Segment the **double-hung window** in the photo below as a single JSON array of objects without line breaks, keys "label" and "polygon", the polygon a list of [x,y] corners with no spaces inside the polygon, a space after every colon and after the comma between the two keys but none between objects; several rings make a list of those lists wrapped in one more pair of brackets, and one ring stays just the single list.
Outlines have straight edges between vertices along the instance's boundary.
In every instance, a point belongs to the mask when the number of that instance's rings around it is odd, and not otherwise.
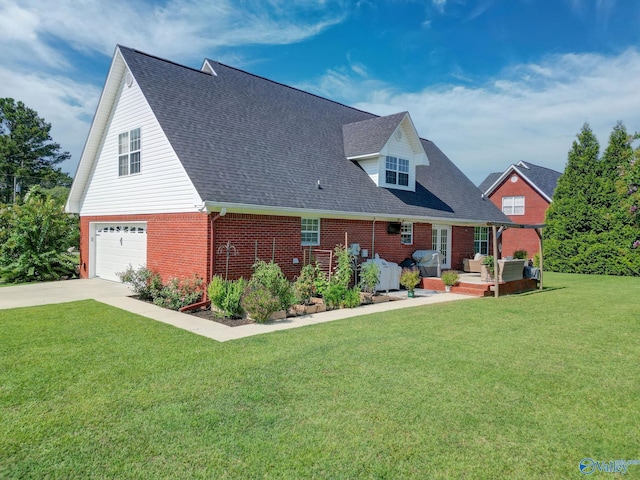
[{"label": "double-hung window", "polygon": [[474,253],[479,253],[483,255],[488,255],[489,251],[489,227],[474,227]]},{"label": "double-hung window", "polygon": [[408,160],[391,156],[386,156],[385,169],[386,169],[385,176],[386,184],[392,185],[409,186],[409,162]]},{"label": "double-hung window", "polygon": [[401,244],[406,245],[413,245],[413,223],[409,222],[403,222],[401,225]]},{"label": "double-hung window", "polygon": [[505,215],[524,215],[525,203],[524,196],[506,196],[502,198],[502,210]]},{"label": "double-hung window", "polygon": [[316,218],[301,218],[301,246],[316,246],[320,245],[320,219]]},{"label": "double-hung window", "polygon": [[141,161],[141,131],[139,127],[135,129],[119,134],[118,139],[118,168],[119,176],[123,176],[140,173]]}]

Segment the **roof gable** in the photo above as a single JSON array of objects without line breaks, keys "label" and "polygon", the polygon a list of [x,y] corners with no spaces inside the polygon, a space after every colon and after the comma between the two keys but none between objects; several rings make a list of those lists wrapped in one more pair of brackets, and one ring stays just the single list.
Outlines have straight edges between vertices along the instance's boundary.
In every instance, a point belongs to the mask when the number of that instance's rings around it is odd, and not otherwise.
[{"label": "roof gable", "polygon": [[561,173],[551,169],[532,164],[528,162],[521,161],[517,164],[511,165],[502,173],[492,173],[482,182],[479,188],[483,191],[485,195],[491,196],[496,189],[503,183],[505,179],[514,173],[517,173],[524,180],[539,194],[547,201],[551,202],[559,178]]}]

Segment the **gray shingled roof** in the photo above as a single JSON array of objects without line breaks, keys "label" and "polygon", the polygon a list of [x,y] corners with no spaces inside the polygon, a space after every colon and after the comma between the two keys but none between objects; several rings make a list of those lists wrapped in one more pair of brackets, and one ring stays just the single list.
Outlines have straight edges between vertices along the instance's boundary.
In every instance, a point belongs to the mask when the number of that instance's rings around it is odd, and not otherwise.
[{"label": "gray shingled roof", "polygon": [[552,198],[559,178],[562,174],[554,170],[544,167],[532,164],[528,162],[520,161],[518,164],[509,166],[504,172],[497,172],[489,174],[485,180],[477,187],[484,193],[490,194],[489,190],[502,176],[511,171],[517,170],[528,182],[541,191],[550,199]]},{"label": "gray shingled roof", "polygon": [[489,188],[502,176],[503,172],[493,172],[495,173],[490,173],[485,179],[478,187],[481,192],[486,193]]},{"label": "gray shingled roof", "polygon": [[[214,63],[215,76],[123,47],[119,47],[124,59],[200,196],[204,201],[296,209],[311,209],[319,211],[386,214],[396,216],[420,216],[452,220],[509,221],[490,201],[483,201],[479,190],[431,141],[421,140],[431,164],[417,167],[417,184],[416,193],[377,187],[357,163],[346,159],[343,126],[354,125],[346,128],[350,135],[368,120],[380,128],[391,125],[400,114],[382,118],[251,74],[219,63]],[[319,179],[322,189],[315,187]]]},{"label": "gray shingled roof", "polygon": [[343,127],[344,146],[345,156],[349,158],[370,154],[379,153],[385,145],[400,123],[407,114],[407,111],[383,117],[377,117],[345,125]]},{"label": "gray shingled roof", "polygon": [[528,162],[519,162],[519,170],[535,185],[550,198],[552,198],[559,179],[562,174],[554,170],[544,167],[532,164]]}]

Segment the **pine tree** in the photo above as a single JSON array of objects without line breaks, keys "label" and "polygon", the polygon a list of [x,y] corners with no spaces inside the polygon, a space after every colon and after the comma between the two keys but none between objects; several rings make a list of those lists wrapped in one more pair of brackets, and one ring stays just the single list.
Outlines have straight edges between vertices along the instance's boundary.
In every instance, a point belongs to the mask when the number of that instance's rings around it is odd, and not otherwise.
[{"label": "pine tree", "polygon": [[56,186],[70,186],[72,178],[55,166],[71,157],[68,152],[60,152],[60,145],[52,141],[50,134],[51,125],[38,116],[37,112],[27,107],[20,101],[16,103],[13,98],[0,98],[0,203],[12,203],[18,189],[24,194],[34,185],[38,184],[46,188],[52,188]]}]

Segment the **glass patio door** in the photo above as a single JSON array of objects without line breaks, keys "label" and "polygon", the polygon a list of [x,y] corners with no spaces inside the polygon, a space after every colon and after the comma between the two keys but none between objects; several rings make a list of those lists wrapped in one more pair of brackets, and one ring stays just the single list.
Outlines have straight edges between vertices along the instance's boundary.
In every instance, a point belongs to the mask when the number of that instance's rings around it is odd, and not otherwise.
[{"label": "glass patio door", "polygon": [[435,250],[439,251],[441,258],[441,267],[444,269],[451,269],[451,239],[452,227],[449,225],[432,225],[432,250]]}]

